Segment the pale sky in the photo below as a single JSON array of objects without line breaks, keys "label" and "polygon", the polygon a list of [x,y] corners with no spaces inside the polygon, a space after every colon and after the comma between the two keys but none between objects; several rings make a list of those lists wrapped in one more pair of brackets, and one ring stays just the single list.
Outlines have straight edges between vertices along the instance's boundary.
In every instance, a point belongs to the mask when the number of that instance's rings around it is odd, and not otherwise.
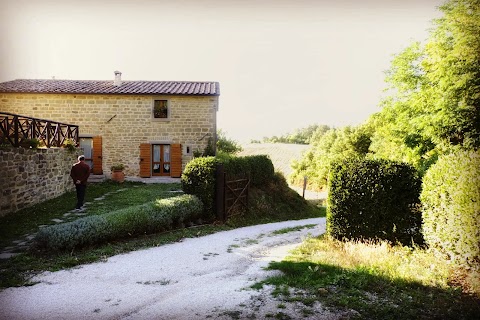
[{"label": "pale sky", "polygon": [[241,142],[282,134],[316,123],[334,126],[356,125],[365,121],[371,114],[380,110],[378,106],[384,86],[384,71],[388,69],[393,55],[399,52],[413,41],[424,41],[432,25],[430,20],[442,16],[437,8],[445,0],[246,0],[242,1],[224,0],[130,0],[0,0],[0,82],[22,78],[39,79],[113,80],[115,70],[121,71],[123,80],[219,81],[221,90],[218,126],[230,137]]}]

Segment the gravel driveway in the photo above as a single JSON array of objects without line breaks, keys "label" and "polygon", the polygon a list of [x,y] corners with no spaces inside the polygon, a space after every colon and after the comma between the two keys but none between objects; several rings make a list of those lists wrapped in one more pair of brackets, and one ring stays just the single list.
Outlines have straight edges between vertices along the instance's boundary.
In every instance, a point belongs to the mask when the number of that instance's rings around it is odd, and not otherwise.
[{"label": "gravel driveway", "polygon": [[[28,287],[10,288],[0,292],[0,319],[207,319],[240,319],[247,318],[262,319],[268,314],[291,313],[294,319],[297,306],[291,305],[278,309],[279,301],[274,301],[269,293],[270,288],[251,290],[250,286],[276,272],[263,270],[272,261],[281,260],[306,237],[319,235],[325,232],[325,217],[305,220],[290,221],[247,227],[196,238],[186,239],[180,242],[112,257],[103,262],[85,265],[72,269],[39,275],[33,279],[37,284]],[[327,312],[319,305],[312,319],[335,318],[333,314]],[[277,230],[313,224],[317,225],[281,234],[272,233]]]}]

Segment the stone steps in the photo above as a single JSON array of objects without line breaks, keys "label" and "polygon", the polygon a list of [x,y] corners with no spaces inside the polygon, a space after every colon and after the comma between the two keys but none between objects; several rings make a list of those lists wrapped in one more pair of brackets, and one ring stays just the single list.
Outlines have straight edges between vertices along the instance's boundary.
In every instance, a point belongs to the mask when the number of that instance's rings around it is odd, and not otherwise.
[{"label": "stone steps", "polygon": [[88,179],[88,182],[91,183],[97,183],[102,182],[106,180],[106,176],[102,174],[103,175],[90,175]]}]

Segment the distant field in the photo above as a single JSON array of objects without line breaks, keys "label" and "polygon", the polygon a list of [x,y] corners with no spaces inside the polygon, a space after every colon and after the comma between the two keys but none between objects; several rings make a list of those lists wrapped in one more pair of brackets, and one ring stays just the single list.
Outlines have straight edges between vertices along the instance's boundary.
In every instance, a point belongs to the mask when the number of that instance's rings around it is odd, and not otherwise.
[{"label": "distant field", "polygon": [[254,155],[265,154],[269,156],[273,163],[276,171],[282,172],[286,178],[293,171],[290,165],[291,165],[292,160],[296,160],[301,159],[302,155],[305,151],[309,149],[308,145],[289,144],[271,143],[264,143],[262,144],[247,144],[242,146],[244,150],[238,154],[241,156]]}]

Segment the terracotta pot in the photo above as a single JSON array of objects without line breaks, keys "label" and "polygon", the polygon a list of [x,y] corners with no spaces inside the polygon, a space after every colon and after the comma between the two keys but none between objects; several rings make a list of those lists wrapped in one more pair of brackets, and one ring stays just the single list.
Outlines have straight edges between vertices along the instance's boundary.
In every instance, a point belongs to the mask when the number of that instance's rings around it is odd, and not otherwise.
[{"label": "terracotta pot", "polygon": [[115,171],[113,171],[111,177],[112,180],[121,183],[123,183],[125,179],[125,175],[123,171],[119,170]]}]

